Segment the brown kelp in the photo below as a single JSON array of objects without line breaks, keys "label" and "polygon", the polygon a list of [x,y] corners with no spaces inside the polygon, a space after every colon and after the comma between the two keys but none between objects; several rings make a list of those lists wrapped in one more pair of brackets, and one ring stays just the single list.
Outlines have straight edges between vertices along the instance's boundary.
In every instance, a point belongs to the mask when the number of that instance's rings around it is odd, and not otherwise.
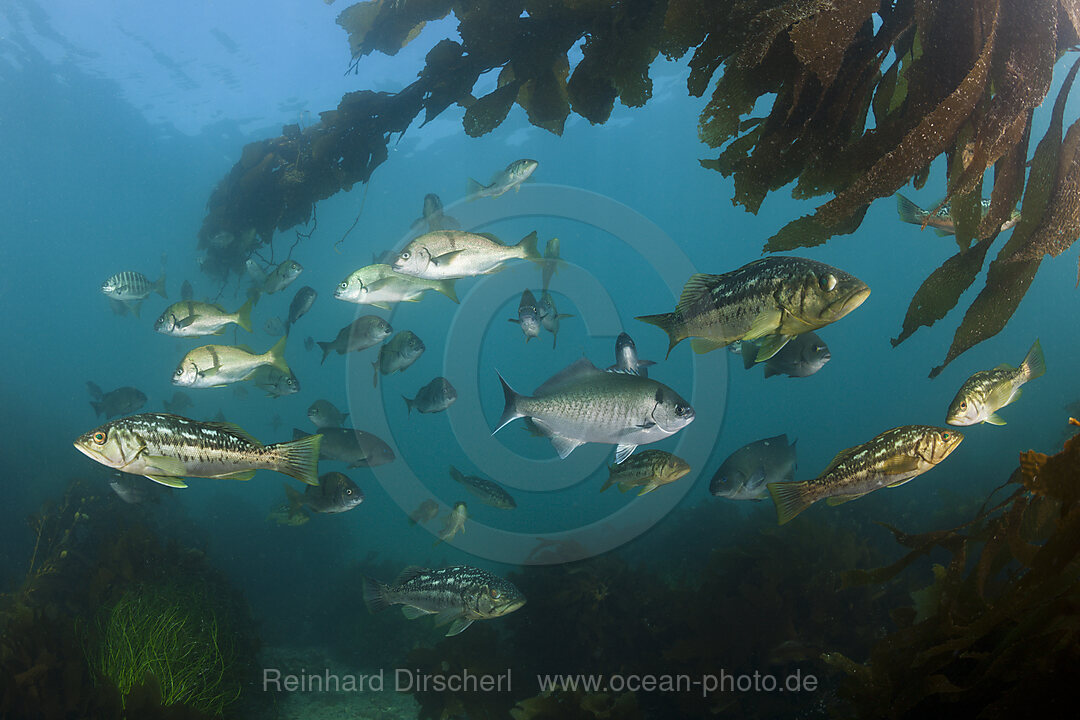
[{"label": "brown kelp", "polygon": [[951,557],[947,564],[934,566],[931,585],[911,595],[915,606],[903,605],[891,613],[897,628],[878,642],[863,665],[830,651],[823,658],[849,674],[843,694],[857,712],[880,717],[1006,717],[1018,714],[1057,715],[1055,708],[1076,707],[1075,667],[1080,655],[1080,493],[1080,438],[1072,437],[1060,454],[1049,456],[1033,451],[1022,453],[1019,466],[1002,488],[1013,491],[1002,501],[983,507],[974,519],[957,528],[912,535],[890,528],[899,543],[910,549],[907,555],[888,567],[850,574],[848,584],[888,582],[920,557],[944,549]]}]

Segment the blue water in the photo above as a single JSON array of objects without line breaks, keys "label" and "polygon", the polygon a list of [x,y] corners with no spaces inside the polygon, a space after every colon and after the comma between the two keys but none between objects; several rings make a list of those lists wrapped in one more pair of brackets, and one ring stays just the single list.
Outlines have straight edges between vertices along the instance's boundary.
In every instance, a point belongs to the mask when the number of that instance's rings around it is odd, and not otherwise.
[{"label": "blue water", "polygon": [[[764,241],[783,224],[815,207],[773,192],[755,217],[732,205],[733,184],[696,161],[714,154],[696,139],[697,117],[706,100],[686,97],[686,63],[656,62],[653,97],[644,109],[616,108],[608,124],[596,127],[572,115],[561,138],[530,125],[516,106],[502,127],[478,140],[462,136],[457,106],[391,140],[390,157],[369,183],[318,203],[318,228],[291,252],[306,269],[292,288],[259,301],[252,332],[236,339],[262,352],[276,341],[261,330],[268,317],[285,315],[295,289],[310,284],[320,297],[290,336],[286,358],[303,385],[297,395],[270,400],[252,386],[241,400],[229,388],[185,391],[196,403],[186,414],[207,420],[218,411],[265,442],[290,439],[293,426],[312,433],[305,409],[321,397],[350,412],[350,423],[391,441],[399,458],[383,468],[348,471],[367,496],[356,511],[290,529],[266,521],[269,509],[284,499],[282,476],[264,471],[248,483],[200,479],[166,499],[189,519],[213,559],[246,595],[270,640],[298,636],[288,620],[346,567],[375,553],[386,566],[471,564],[506,573],[504,550],[555,533],[618,525],[631,496],[599,492],[611,448],[589,445],[560,462],[545,441],[528,436],[518,422],[489,437],[503,406],[496,370],[523,393],[584,355],[601,367],[611,363],[613,339],[622,328],[633,334],[642,358],[664,361],[667,337],[633,316],[669,311],[690,272],[724,273],[758,257]],[[430,45],[455,30],[451,22],[433,23],[397,57],[368,56],[350,76],[347,38],[332,20],[340,9],[317,3],[282,4],[269,14],[257,2],[205,3],[161,13],[133,0],[98,3],[7,1],[0,10],[0,133],[4,171],[1,290],[6,342],[0,363],[4,467],[0,528],[0,584],[18,583],[32,542],[22,519],[78,476],[108,476],[70,446],[73,438],[97,425],[84,384],[139,387],[150,398],[145,411],[159,411],[175,390],[169,376],[184,353],[202,342],[156,335],[150,326],[167,301],[148,297],[140,318],[114,316],[98,288],[105,277],[133,269],[155,278],[165,253],[169,301],[178,300],[183,280],[193,283],[196,299],[217,297],[231,311],[243,302],[246,285],[218,286],[198,270],[196,238],[212,188],[238,161],[243,144],[280,134],[281,124],[311,122],[351,89],[397,89],[414,78]],[[884,520],[917,531],[964,498],[980,498],[1005,480],[1020,451],[1057,443],[1065,404],[1077,398],[1074,253],[1046,262],[1006,330],[955,360],[936,380],[930,380],[983,276],[945,319],[892,349],[912,294],[931,271],[956,252],[955,242],[898,222],[892,198],[876,201],[858,232],[797,253],[847,270],[869,284],[873,292],[865,305],[823,332],[833,359],[813,378],[764,378],[724,351],[696,357],[684,342],[651,375],[693,400],[698,418],[685,433],[655,447],[699,458],[691,475],[634,503],[657,503],[635,527],[676,522],[670,506],[723,502],[707,494],[708,479],[724,457],[747,442],[782,433],[798,440],[798,479],[814,477],[838,451],[902,424],[943,424],[946,406],[968,374],[1003,363],[1017,364],[1036,337],[1042,340],[1049,371],[1003,412],[1009,425],[969,427],[965,442],[943,466],[904,486],[835,509],[817,505],[806,514],[817,522]],[[564,320],[555,350],[547,333],[527,344],[510,319],[525,285],[539,294],[540,272],[525,262],[491,278],[459,280],[460,307],[436,293],[381,315],[422,337],[428,349],[415,366],[370,386],[375,350],[326,359],[303,349],[304,336],[330,341],[359,309],[331,297],[337,282],[404,238],[427,192],[440,195],[449,215],[480,218],[484,229],[511,243],[535,229],[543,241],[558,236],[568,265],[551,286]],[[425,497],[470,503],[466,535],[436,548],[430,531],[407,526],[407,514]],[[485,179],[519,156],[539,160],[535,180],[517,195],[463,204],[466,176]],[[450,463],[469,474],[500,467],[520,506],[510,514],[483,506],[449,480]],[[402,399],[439,374],[450,378],[462,396],[446,414],[409,417]],[[915,201],[932,205],[945,181],[940,162]],[[542,215],[517,211],[546,192],[561,200]],[[296,237],[291,229],[274,238],[275,259],[283,258]],[[769,501],[740,506],[743,517],[772,515]],[[574,218],[592,207],[613,213],[590,224]],[[1041,138],[1048,109],[1039,108],[1032,136]],[[1080,111],[1074,96],[1066,117]]]}]

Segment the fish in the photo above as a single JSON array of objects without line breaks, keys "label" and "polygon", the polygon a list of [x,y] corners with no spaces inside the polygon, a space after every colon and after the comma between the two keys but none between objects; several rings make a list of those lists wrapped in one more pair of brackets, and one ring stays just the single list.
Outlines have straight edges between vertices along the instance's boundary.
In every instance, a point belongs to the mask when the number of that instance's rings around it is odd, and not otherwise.
[{"label": "fish", "polygon": [[375,315],[364,315],[339,330],[334,340],[327,342],[317,342],[318,346],[322,349],[322,365],[332,350],[340,355],[350,352],[361,351],[379,344],[392,335],[393,329],[389,322]]},{"label": "fish", "polygon": [[922,425],[908,425],[887,430],[867,442],[840,452],[816,479],[796,482],[770,482],[766,486],[776,506],[779,525],[785,524],[818,500],[825,499],[829,505],[837,505],[858,498],[883,487],[897,487],[935,467],[951,454],[963,440],[963,435],[956,430]]},{"label": "fish", "polygon": [[609,466],[609,477],[601,488],[601,493],[614,484],[623,492],[635,487],[640,487],[639,496],[646,494],[663,485],[669,484],[688,474],[691,468],[686,461],[666,451],[650,449],[633,456],[621,464]]},{"label": "fish", "polygon": [[152,502],[159,502],[163,493],[170,492],[160,484],[148,482],[144,479],[121,472],[114,472],[108,482],[109,486],[113,491],[124,503],[137,505]]},{"label": "fish", "polygon": [[160,484],[180,488],[188,487],[183,478],[193,477],[248,480],[260,469],[274,470],[311,485],[318,484],[318,459],[322,435],[316,435],[293,441],[265,446],[237,426],[228,423],[202,422],[176,415],[161,413],[145,413],[114,420],[84,434],[74,440],[74,446],[88,457],[108,467],[135,475],[142,475]]},{"label": "fish", "polygon": [[561,262],[560,255],[560,242],[559,238],[553,237],[546,243],[541,264],[542,278],[542,290],[547,291],[550,285],[550,281],[558,269]]},{"label": "fish", "polygon": [[795,441],[789,445],[786,434],[748,443],[735,451],[725,459],[710,481],[709,490],[712,495],[733,500],[762,500],[768,497],[767,483],[794,480],[794,472],[797,467]]},{"label": "fish", "polygon": [[305,508],[320,514],[334,514],[346,512],[353,509],[363,502],[365,496],[356,483],[341,472],[330,472],[320,475],[318,485],[308,485],[302,493],[287,484],[284,485],[288,504],[294,508]]},{"label": "fish", "polygon": [[676,433],[694,421],[695,413],[690,404],[672,389],[656,381],[639,376],[599,370],[588,359],[582,358],[551,378],[537,389],[531,398],[515,392],[497,372],[504,393],[505,407],[495,432],[517,418],[529,418],[538,430],[547,434],[560,458],[565,458],[577,447],[587,442],[616,444],[615,464],[621,464],[639,445],[659,441]]},{"label": "fish", "polygon": [[[897,193],[897,210],[899,218],[902,222],[914,224],[924,227],[928,226],[934,228],[936,234],[940,236],[955,235],[955,220],[952,215],[951,203],[947,203],[934,212],[921,208],[902,194]],[[1004,232],[1014,227],[1021,219],[1021,213],[1014,209],[1007,220],[1000,227],[998,232]],[[988,214],[991,203],[991,199],[982,199],[981,204],[981,216],[984,217]]]},{"label": "fish", "polygon": [[465,523],[468,518],[468,513],[466,503],[458,501],[454,504],[452,509],[446,518],[443,529],[439,532],[437,540],[432,545],[437,545],[442,542],[449,542],[459,533],[465,533]]},{"label": "fish", "polygon": [[248,379],[257,368],[266,365],[274,367],[288,375],[292,374],[283,356],[287,336],[281,338],[270,350],[260,355],[255,353],[243,346],[211,345],[201,346],[188,352],[179,364],[173,374],[172,383],[179,386],[194,388],[220,387],[232,383]]},{"label": "fish", "polygon": [[410,620],[434,614],[436,626],[451,623],[446,636],[458,635],[477,620],[487,620],[502,617],[519,609],[525,604],[526,598],[513,584],[486,571],[466,566],[454,566],[437,569],[428,569],[412,566],[405,569],[390,586],[364,576],[362,596],[366,606],[372,614],[393,605],[402,605],[405,617]]},{"label": "fish", "polygon": [[1003,363],[994,369],[976,372],[963,384],[950,405],[947,414],[947,424],[955,426],[968,426],[980,423],[999,425],[1006,424],[1005,420],[998,415],[997,411],[1018,399],[1021,394],[1021,386],[1027,382],[1043,375],[1046,369],[1041,343],[1036,339],[1018,369]]},{"label": "fish", "polygon": [[457,400],[457,391],[447,379],[441,376],[435,378],[418,390],[414,398],[403,397],[411,415],[411,411],[414,407],[421,413],[437,413],[445,410]]},{"label": "fish", "polygon": [[[324,460],[345,462],[349,468],[379,466],[393,461],[395,457],[393,450],[382,440],[373,434],[352,428],[340,428],[326,427],[319,430],[322,437],[320,449],[320,459]],[[294,428],[293,433],[294,439],[299,439],[308,435],[302,431]]]},{"label": "fish", "polygon": [[307,411],[307,416],[316,427],[320,429],[325,428],[337,428],[342,427],[349,413],[342,413],[331,403],[324,399],[318,399],[311,404]]},{"label": "fish", "polygon": [[316,300],[318,295],[316,291],[309,286],[304,286],[298,290],[290,304],[288,316],[285,326],[285,334],[289,333],[292,325],[300,318],[309,312]]},{"label": "fish", "polygon": [[248,332],[252,332],[251,317],[253,302],[249,299],[235,313],[228,313],[222,305],[189,301],[183,301],[170,305],[154,323],[154,330],[162,334],[173,337],[197,337],[223,334],[228,325],[235,324]]},{"label": "fish", "polygon": [[115,416],[132,414],[147,404],[147,397],[143,392],[131,386],[124,386],[105,393],[93,382],[87,381],[86,385],[89,393],[93,399],[90,403],[95,412],[96,416],[100,417],[104,414],[106,421]]},{"label": "fish", "polygon": [[515,259],[540,260],[535,230],[524,238],[516,245],[506,246],[493,235],[456,231],[437,231],[424,234],[411,241],[396,257],[392,267],[397,273],[432,280],[448,280],[494,273],[502,269],[506,263]]},{"label": "fish", "polygon": [[193,299],[193,293],[194,295],[193,287],[189,280],[185,279],[181,287],[181,299],[184,301],[189,301]]},{"label": "fish", "polygon": [[516,191],[520,190],[520,185],[528,179],[538,167],[538,162],[528,158],[516,160],[494,176],[490,184],[484,185],[472,178],[468,178],[466,194],[470,200],[486,197],[498,197],[512,189]]},{"label": "fish", "polygon": [[277,337],[286,335],[286,326],[279,316],[272,316],[265,321],[263,329],[266,334]]},{"label": "fish", "polygon": [[267,280],[268,276],[266,272],[258,263],[254,258],[248,258],[245,262],[244,267],[248,276],[257,287],[262,287]]},{"label": "fish", "polygon": [[278,525],[296,527],[304,525],[310,521],[311,516],[302,506],[295,506],[287,501],[283,503],[275,504],[268,513],[267,520],[277,523]]},{"label": "fish", "polygon": [[615,363],[607,368],[608,371],[616,371],[648,378],[648,366],[656,365],[654,361],[640,359],[637,354],[636,345],[631,336],[623,331],[617,338],[615,344]]},{"label": "fish", "polygon": [[425,524],[435,518],[438,514],[439,510],[439,506],[437,502],[431,499],[425,499],[409,516],[409,522],[410,526],[418,524]]},{"label": "fish", "polygon": [[267,294],[273,294],[284,289],[294,281],[303,271],[303,266],[296,261],[290,259],[282,262],[269,273],[259,288],[262,293]]},{"label": "fish", "polygon": [[312,336],[306,336],[304,342],[304,347],[306,351],[310,351],[314,349],[315,342]]},{"label": "fish", "polygon": [[265,365],[255,369],[250,378],[257,387],[266,392],[267,396],[276,398],[297,393],[302,388],[299,380],[292,371],[284,372],[276,367]]},{"label": "fish", "polygon": [[758,346],[754,362],[762,362],[772,357],[792,338],[803,333],[816,330],[840,319],[861,305],[870,294],[870,288],[855,276],[821,262],[790,256],[772,256],[754,261],[723,275],[695,274],[687,282],[674,312],[636,318],[662,328],[669,336],[668,353],[685,338],[692,338],[693,351],[703,353],[740,341],[755,340]]},{"label": "fish", "polygon": [[194,406],[189,396],[181,391],[176,391],[173,395],[172,399],[163,401],[163,406],[167,413],[174,414],[181,414],[189,408]]},{"label": "fish", "polygon": [[542,293],[538,307],[540,315],[541,326],[546,330],[553,334],[553,348],[555,348],[557,343],[557,336],[561,319],[572,318],[572,314],[559,313],[549,292],[545,289]]},{"label": "fish", "polygon": [[379,357],[372,364],[374,369],[373,386],[377,386],[379,374],[387,375],[397,372],[402,372],[413,364],[426,349],[422,340],[411,331],[405,330],[397,333],[385,344],[380,347]]},{"label": "fish", "polygon": [[[816,373],[832,358],[827,344],[815,333],[809,332],[796,336],[774,355],[764,362],[764,377],[768,378],[777,375],[785,375],[798,378],[807,377]],[[747,341],[731,345],[743,355],[744,365],[748,370],[756,364],[757,344]],[[749,352],[742,349],[744,344],[749,347]]]},{"label": "fish", "polygon": [[129,309],[126,303],[110,298],[109,301],[110,308],[114,314],[121,317],[125,316],[129,313]]},{"label": "fish", "polygon": [[421,217],[412,223],[412,228],[416,229],[426,224],[428,231],[445,230],[457,230],[461,228],[460,223],[453,217],[444,214],[442,202],[438,195],[429,192],[424,199]]},{"label": "fish", "polygon": [[526,338],[526,342],[539,335],[541,326],[540,313],[535,297],[531,291],[527,289],[523,293],[518,306],[518,318],[508,318],[509,322],[518,324]]},{"label": "fish", "polygon": [[490,480],[476,476],[464,476],[455,466],[450,466],[449,472],[453,480],[463,486],[469,492],[478,498],[485,504],[495,508],[507,510],[516,508],[517,504],[511,495],[498,484]]},{"label": "fish", "polygon": [[106,279],[101,286],[101,292],[112,300],[122,302],[131,310],[135,317],[139,317],[142,303],[149,295],[155,292],[164,298],[168,298],[165,285],[166,277],[163,269],[161,276],[156,281],[152,282],[143,274],[135,271],[122,271]]},{"label": "fish", "polygon": [[444,295],[456,303],[458,302],[453,280],[430,280],[396,272],[390,264],[376,263],[356,270],[343,280],[335,290],[334,297],[342,301],[372,306],[388,310],[397,302],[418,302],[426,291],[433,290]]}]

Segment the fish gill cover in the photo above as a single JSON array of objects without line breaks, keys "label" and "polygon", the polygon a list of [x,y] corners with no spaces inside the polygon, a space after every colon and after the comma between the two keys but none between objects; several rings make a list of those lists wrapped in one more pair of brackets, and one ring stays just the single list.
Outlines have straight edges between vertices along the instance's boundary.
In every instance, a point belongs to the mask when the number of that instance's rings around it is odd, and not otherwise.
[{"label": "fish gill cover", "polygon": [[[1064,131],[1062,115],[1075,68],[1060,91],[1050,126],[1035,148],[1026,180],[1033,111],[1048,93],[1056,59],[1077,44],[1080,7],[1074,0],[978,0],[970,3],[856,0],[631,0],[615,3],[598,0],[526,1],[373,0],[348,6],[337,19],[348,35],[354,65],[372,51],[392,55],[417,36],[424,23],[455,15],[461,40],[443,39],[432,47],[417,80],[396,93],[352,91],[312,126],[285,125],[281,136],[252,143],[211,195],[199,237],[209,256],[203,271],[220,280],[242,272],[245,259],[277,231],[312,221],[319,201],[367,180],[388,155],[387,144],[421,116],[426,124],[454,103],[464,108],[463,129],[471,137],[479,137],[500,125],[516,102],[533,124],[559,136],[571,111],[596,124],[606,122],[617,100],[629,107],[643,106],[652,96],[650,65],[660,56],[676,61],[690,53],[687,91],[696,98],[713,89],[699,120],[698,137],[718,154],[699,162],[735,180],[734,203],[755,214],[768,194],[792,183],[797,200],[832,195],[813,214],[790,221],[765,242],[764,253],[821,245],[835,235],[855,232],[872,200],[891,195],[910,181],[921,188],[936,157],[947,159],[948,190],[937,209],[951,202],[959,252],[930,274],[913,297],[895,345],[945,316],[974,282],[1001,227],[1023,199],[1021,223],[990,265],[985,285],[967,310],[944,360],[931,376],[965,351],[1000,332],[1018,306],[1045,256],[1058,257],[1080,236],[1080,119]],[[478,99],[471,93],[482,73],[499,69],[497,88]],[[981,212],[984,174],[994,167],[988,212]],[[580,43],[582,59],[571,68],[568,53]],[[751,116],[755,108],[769,106],[767,115]]]}]

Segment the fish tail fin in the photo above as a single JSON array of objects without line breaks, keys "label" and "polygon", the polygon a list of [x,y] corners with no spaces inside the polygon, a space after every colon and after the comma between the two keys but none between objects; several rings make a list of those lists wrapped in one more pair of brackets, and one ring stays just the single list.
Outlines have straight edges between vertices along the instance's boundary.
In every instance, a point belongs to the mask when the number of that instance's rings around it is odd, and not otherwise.
[{"label": "fish tail fin", "polygon": [[387,586],[369,577],[363,576],[362,594],[363,600],[365,605],[371,613],[376,613],[386,609],[390,606],[386,596]]},{"label": "fish tail fin", "polygon": [[517,245],[523,252],[523,258],[542,264],[544,260],[538,248],[538,236],[536,231],[532,231],[521,240]]},{"label": "fish tail fin", "polygon": [[485,186],[473,178],[469,177],[466,182],[466,191],[467,199],[471,200],[476,199],[485,188]]},{"label": "fish tail fin", "polygon": [[236,324],[248,332],[252,332],[251,315],[254,305],[253,299],[249,298],[237,311]]},{"label": "fish tail fin", "polygon": [[303,502],[303,495],[291,486],[286,483],[284,486],[288,504],[289,504],[290,512],[294,512],[302,508]]},{"label": "fish tail fin", "polygon": [[500,381],[504,394],[504,400],[505,404],[503,413],[497,426],[493,432],[493,434],[513,420],[525,416],[517,408],[518,401],[521,396],[512,389],[501,375],[496,371]]},{"label": "fish tail fin", "polygon": [[408,413],[411,417],[411,411],[415,405],[414,400],[402,395],[402,397],[406,404],[408,409]]},{"label": "fish tail fin", "polygon": [[318,461],[322,435],[318,434],[303,437],[292,441],[279,443],[268,447],[274,449],[278,458],[277,471],[301,481],[309,485],[318,485]]},{"label": "fish tail fin", "polygon": [[922,226],[926,215],[926,211],[919,207],[912,201],[898,192],[896,196],[898,217],[901,221]]},{"label": "fish tail fin", "polygon": [[604,492],[606,490],[611,487],[615,480],[617,465],[608,465],[609,475],[607,479],[600,489],[600,492]]},{"label": "fish tail fin", "polygon": [[449,472],[453,480],[461,484],[464,484],[465,479],[463,475],[456,467],[451,465],[449,468]]},{"label": "fish tail fin", "polygon": [[267,353],[271,365],[286,374],[291,376],[292,372],[284,358],[284,349],[288,338],[288,334],[284,334]]},{"label": "fish tail fin", "polygon": [[1024,372],[1027,380],[1035,379],[1043,375],[1046,370],[1045,361],[1040,341],[1036,339],[1021,365],[1021,368]]},{"label": "fish tail fin", "polygon": [[456,303],[460,303],[455,288],[455,280],[451,279],[446,279],[448,280],[437,281],[433,288]]},{"label": "fish tail fin", "polygon": [[101,401],[91,401],[90,403],[95,412],[97,417],[101,416],[103,412],[103,407],[104,403]]},{"label": "fish tail fin", "polygon": [[87,381],[86,383],[88,391],[93,399],[97,400],[101,400],[103,397],[103,392],[97,384],[91,381]]},{"label": "fish tail fin", "polygon": [[798,482],[768,483],[767,488],[776,506],[779,525],[786,524],[811,505],[815,500],[811,498],[810,485],[808,481]]},{"label": "fish tail fin", "polygon": [[638,316],[635,319],[654,325],[663,330],[669,337],[669,345],[666,358],[670,355],[671,350],[685,337],[681,335],[677,326],[676,313],[664,313],[654,315]]},{"label": "fish tail fin", "polygon": [[317,345],[321,348],[322,352],[322,358],[320,364],[324,364],[326,359],[333,348],[333,342],[327,342],[317,341]]},{"label": "fish tail fin", "polygon": [[162,297],[168,299],[165,283],[166,285],[166,274],[163,270],[161,275],[153,285],[153,291],[160,295]]}]

